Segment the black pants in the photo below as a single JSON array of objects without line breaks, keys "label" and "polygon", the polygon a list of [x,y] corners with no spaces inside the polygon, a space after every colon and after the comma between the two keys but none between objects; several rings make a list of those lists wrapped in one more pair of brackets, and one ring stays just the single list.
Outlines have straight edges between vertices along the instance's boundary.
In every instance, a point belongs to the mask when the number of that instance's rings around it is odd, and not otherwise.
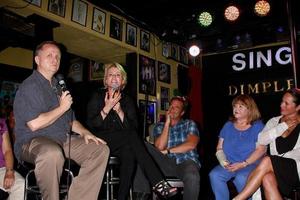
[{"label": "black pants", "polygon": [[118,194],[118,200],[125,200],[128,195],[130,187],[132,185],[133,175],[135,174],[136,166],[136,162],[139,165],[152,186],[153,186],[160,181],[163,180],[163,176],[161,172],[150,155],[147,151],[144,145],[144,142],[140,139],[135,131],[127,130],[123,130],[119,131],[102,131],[95,134],[106,141],[110,149],[111,154],[117,156],[120,160],[120,182]]}]

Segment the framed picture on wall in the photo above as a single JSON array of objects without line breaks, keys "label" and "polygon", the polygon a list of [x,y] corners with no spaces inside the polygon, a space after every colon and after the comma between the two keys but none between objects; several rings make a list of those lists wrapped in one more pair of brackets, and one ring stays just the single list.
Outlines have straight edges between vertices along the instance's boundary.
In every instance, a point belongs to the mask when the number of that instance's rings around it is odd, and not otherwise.
[{"label": "framed picture on wall", "polygon": [[110,37],[111,37],[118,40],[122,41],[122,21],[119,19],[113,16],[111,16],[110,19]]},{"label": "framed picture on wall", "polygon": [[139,92],[144,94],[148,94],[154,96],[156,96],[156,85],[155,60],[152,59],[148,57],[141,55],[139,57]]},{"label": "framed picture on wall", "polygon": [[161,105],[160,103],[161,110],[168,110],[169,106],[169,88],[163,87],[162,86],[160,91],[161,97]]},{"label": "framed picture on wall", "polygon": [[84,63],[84,59],[80,57],[76,57],[76,58],[70,60],[70,65],[67,76],[70,79],[72,79],[72,82],[81,82],[83,79],[83,73]]},{"label": "framed picture on wall", "polygon": [[72,21],[73,21],[80,24],[81,25],[86,26],[87,13],[88,5],[86,2],[79,0],[74,0],[73,2],[72,17]]},{"label": "framed picture on wall", "polygon": [[93,16],[92,29],[100,33],[105,34],[106,17],[106,13],[100,10],[95,7],[94,6],[93,12]]},{"label": "framed picture on wall", "polygon": [[49,0],[48,5],[48,11],[52,13],[60,16],[63,17],[65,16],[65,12],[66,0]]},{"label": "framed picture on wall", "polygon": [[126,43],[131,45],[133,46],[137,46],[137,27],[129,23],[127,23],[126,26]]},{"label": "framed picture on wall", "polygon": [[170,57],[174,59],[174,60],[178,60],[178,53],[179,49],[178,45],[174,44],[172,44],[171,47],[171,53]]},{"label": "framed picture on wall", "polygon": [[[156,123],[156,114],[157,110],[156,106],[156,102],[152,101],[148,101],[147,110],[147,120],[146,120],[148,125],[150,125]],[[139,109],[140,119],[143,119],[145,111],[145,109],[146,101],[144,100],[139,100]]]},{"label": "framed picture on wall", "polygon": [[167,83],[171,83],[171,70],[170,65],[166,64],[162,62],[158,61],[158,81],[164,82]]},{"label": "framed picture on wall", "polygon": [[104,66],[105,68],[104,64],[96,61],[90,60],[89,67],[89,79],[90,81],[99,80],[103,80],[104,78]]},{"label": "framed picture on wall", "polygon": [[140,48],[145,51],[150,52],[150,33],[149,33],[145,31],[141,30],[140,33]]},{"label": "framed picture on wall", "polygon": [[170,50],[170,43],[167,42],[163,42],[162,45],[162,55],[167,58],[168,56],[169,58],[170,52],[169,54]]},{"label": "framed picture on wall", "polygon": [[181,63],[188,64],[188,52],[186,48],[180,47],[179,48],[179,60]]},{"label": "framed picture on wall", "polygon": [[41,7],[41,0],[23,0],[31,4],[36,6]]},{"label": "framed picture on wall", "polygon": [[14,102],[15,95],[19,87],[20,83],[14,81],[6,80],[0,80],[0,105],[2,105],[4,110],[7,106],[13,106],[13,102]]}]

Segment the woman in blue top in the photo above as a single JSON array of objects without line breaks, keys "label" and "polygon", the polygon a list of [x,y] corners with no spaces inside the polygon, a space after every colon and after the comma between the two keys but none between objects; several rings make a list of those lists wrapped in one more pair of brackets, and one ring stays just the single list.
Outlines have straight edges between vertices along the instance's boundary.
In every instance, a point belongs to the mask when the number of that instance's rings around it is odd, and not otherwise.
[{"label": "woman in blue top", "polygon": [[238,192],[240,192],[244,187],[250,172],[254,169],[257,164],[257,160],[262,157],[266,150],[263,145],[256,145],[258,134],[263,128],[264,126],[260,120],[260,113],[254,100],[249,95],[240,95],[233,99],[232,103],[233,115],[223,127],[220,133],[217,148],[216,156],[220,164],[213,169],[212,170],[209,175],[211,184],[216,200],[224,200],[229,199],[229,191],[226,182],[233,178],[233,182]]}]

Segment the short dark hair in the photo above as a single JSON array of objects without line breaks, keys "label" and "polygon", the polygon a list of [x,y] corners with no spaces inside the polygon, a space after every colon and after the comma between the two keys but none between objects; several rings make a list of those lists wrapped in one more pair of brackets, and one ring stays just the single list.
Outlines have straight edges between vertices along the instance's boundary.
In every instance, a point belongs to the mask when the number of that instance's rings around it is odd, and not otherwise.
[{"label": "short dark hair", "polygon": [[44,41],[38,45],[37,46],[35,50],[35,56],[37,56],[41,50],[44,46],[44,45],[48,44],[55,45],[59,50],[60,48],[60,46],[57,42],[53,41]]},{"label": "short dark hair", "polygon": [[177,100],[183,103],[183,110],[186,111],[187,111],[188,105],[188,101],[187,97],[183,96],[175,96],[171,98],[170,103],[171,104],[173,100]]}]

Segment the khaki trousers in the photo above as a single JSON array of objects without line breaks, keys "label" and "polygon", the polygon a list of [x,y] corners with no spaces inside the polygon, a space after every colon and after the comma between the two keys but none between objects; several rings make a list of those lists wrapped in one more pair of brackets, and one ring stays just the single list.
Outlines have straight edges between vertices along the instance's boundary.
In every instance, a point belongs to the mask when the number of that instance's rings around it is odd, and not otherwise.
[{"label": "khaki trousers", "polygon": [[[105,171],[109,155],[109,148],[104,144],[97,145],[93,142],[86,145],[84,139],[72,136],[70,147],[70,158],[76,162],[80,167],[79,175],[74,178],[69,190],[68,197],[69,200],[81,200],[86,199],[93,200],[97,200]],[[45,137],[38,137],[33,139],[27,144],[23,146],[22,160],[35,164],[35,173],[36,179],[42,194],[43,200],[59,200],[59,183],[65,161],[65,157],[69,157],[69,140],[64,143],[62,148],[57,142]]]}]

